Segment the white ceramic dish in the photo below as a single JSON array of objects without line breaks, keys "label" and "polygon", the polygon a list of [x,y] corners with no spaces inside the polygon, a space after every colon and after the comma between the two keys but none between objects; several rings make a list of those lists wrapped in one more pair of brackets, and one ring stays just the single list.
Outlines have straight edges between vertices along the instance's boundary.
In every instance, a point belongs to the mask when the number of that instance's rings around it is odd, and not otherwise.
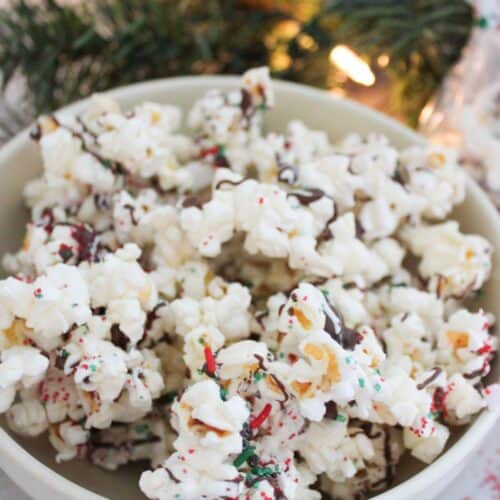
[{"label": "white ceramic dish", "polygon": [[[142,497],[137,486],[139,468],[126,468],[114,473],[104,471],[84,462],[75,462],[57,465],[54,460],[54,453],[46,439],[24,440],[9,434],[4,425],[0,430],[0,466],[20,487],[37,500],[69,499],[74,500],[94,500],[106,498],[125,500]],[[327,131],[332,139],[337,139],[350,132],[355,131],[362,134],[375,130],[386,135],[397,148],[424,142],[422,137],[388,117],[352,102],[338,99],[327,93],[295,84],[275,82],[277,106],[268,114],[266,125],[271,129],[282,130],[288,121],[298,117],[309,126]],[[469,428],[455,435],[446,452],[430,466],[425,467],[410,459],[406,460],[398,470],[398,484],[390,490],[377,496],[377,500],[431,499],[455,479],[493,426],[498,415],[483,412]],[[22,238],[26,216],[21,195],[24,184],[41,170],[40,159],[35,145],[30,141],[28,131],[24,131],[0,150],[0,197],[2,210],[0,216],[0,254],[18,247]],[[500,316],[500,217],[478,186],[468,181],[466,202],[455,211],[454,217],[458,219],[464,231],[478,233],[489,239],[495,247],[493,274],[478,305]],[[147,100],[178,105],[186,111],[195,99],[211,88],[229,89],[238,87],[239,79],[232,77],[189,77],[154,81],[117,89],[109,93],[126,108]],[[86,105],[84,100],[66,108],[72,112],[79,112]],[[499,363],[495,363],[491,379],[499,379]]]}]

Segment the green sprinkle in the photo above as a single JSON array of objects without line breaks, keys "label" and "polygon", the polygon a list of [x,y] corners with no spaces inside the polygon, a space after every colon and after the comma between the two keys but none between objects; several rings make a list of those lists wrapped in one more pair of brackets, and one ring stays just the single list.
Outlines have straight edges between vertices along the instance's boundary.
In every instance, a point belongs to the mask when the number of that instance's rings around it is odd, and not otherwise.
[{"label": "green sprinkle", "polygon": [[242,465],[254,454],[255,448],[254,446],[249,446],[243,450],[236,458],[233,462],[234,467],[238,468]]},{"label": "green sprinkle", "polygon": [[321,292],[326,296],[330,295],[329,294],[329,291],[325,289],[321,289]]},{"label": "green sprinkle", "polygon": [[380,370],[377,368],[374,370],[376,374],[380,376],[381,374]]},{"label": "green sprinkle", "polygon": [[92,372],[96,372],[97,369],[95,365],[92,365],[91,364],[90,369]]},{"label": "green sprinkle", "polygon": [[178,394],[177,391],[169,391],[159,398],[159,402],[162,404],[169,404],[173,402]]},{"label": "green sprinkle", "polygon": [[364,388],[365,386],[365,380],[363,378],[359,378],[358,381],[358,385],[359,383],[360,388]]},{"label": "green sprinkle", "polygon": [[374,389],[378,392],[380,392],[381,389],[381,385],[378,383],[377,383],[374,385]]},{"label": "green sprinkle", "polygon": [[189,270],[191,273],[196,273],[196,269],[194,267],[190,267]]},{"label": "green sprinkle", "polygon": [[259,477],[272,475],[274,473],[272,469],[269,467],[255,467],[251,469],[252,474],[253,474]]},{"label": "green sprinkle", "polygon": [[285,353],[281,352],[279,354],[279,358],[281,358],[281,359],[285,357]]},{"label": "green sprinkle", "polygon": [[405,287],[409,286],[406,283],[402,282],[398,283],[395,283],[390,285],[391,288]]},{"label": "green sprinkle", "polygon": [[205,345],[205,341],[201,336],[198,340],[198,343],[202,345]]},{"label": "green sprinkle", "polygon": [[140,425],[136,425],[134,429],[136,433],[140,434],[144,434],[149,433],[149,431],[150,429],[148,424],[138,424]]},{"label": "green sprinkle", "polygon": [[335,419],[335,420],[340,422],[344,422],[346,421],[346,417],[345,416],[341,414],[337,414],[337,415]]},{"label": "green sprinkle", "polygon": [[346,357],[345,360],[346,364],[350,364],[352,360],[351,357]]},{"label": "green sprinkle", "polygon": [[476,22],[477,26],[478,26],[483,29],[487,28],[488,26],[488,19],[485,17],[480,17]]},{"label": "green sprinkle", "polygon": [[105,168],[108,169],[112,169],[113,165],[112,161],[108,159],[101,158],[100,161],[101,165]]},{"label": "green sprinkle", "polygon": [[227,399],[228,391],[226,388],[221,387],[220,390],[220,396],[223,401],[225,401]]},{"label": "green sprinkle", "polygon": [[264,378],[264,374],[262,372],[258,371],[254,374],[254,382],[257,383]]}]

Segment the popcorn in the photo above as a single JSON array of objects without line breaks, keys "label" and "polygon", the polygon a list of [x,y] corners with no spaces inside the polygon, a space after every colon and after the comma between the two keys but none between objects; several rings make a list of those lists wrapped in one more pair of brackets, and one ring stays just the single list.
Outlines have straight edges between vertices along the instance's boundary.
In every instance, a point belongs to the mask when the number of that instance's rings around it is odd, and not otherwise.
[{"label": "popcorn", "polygon": [[497,340],[488,333],[490,325],[488,316],[482,311],[474,314],[462,308],[451,315],[438,334],[438,358],[450,374],[461,373],[468,379],[475,380],[484,376],[489,372],[492,353],[496,350]]},{"label": "popcorn", "polygon": [[200,301],[187,297],[180,298],[171,303],[177,333],[183,335],[200,325],[209,325],[216,326],[226,338],[231,339],[242,338],[248,335],[250,318],[247,310],[250,304],[251,297],[247,289],[237,283],[228,284],[219,279],[213,279],[208,291],[209,295]]},{"label": "popcorn", "polygon": [[346,446],[349,441],[347,433],[347,421],[342,422],[334,421],[326,421],[324,422],[312,423],[302,438],[302,445],[300,449],[300,454],[304,457],[312,471],[316,474],[327,473],[329,477],[340,480],[354,476],[356,472],[354,463],[373,456],[374,452],[369,443],[366,443],[366,436],[361,435],[363,439],[359,439],[361,446],[360,450],[356,449],[356,444],[354,444],[355,449],[350,451],[356,453],[352,459],[344,459],[341,446]]},{"label": "popcorn", "polygon": [[462,202],[465,196],[464,171],[459,167],[457,156],[454,151],[435,146],[430,146],[426,148],[411,147],[401,152],[398,172],[403,181],[405,186],[412,193],[424,198],[427,203],[423,212],[424,216],[433,219],[443,219],[451,210],[453,206]]},{"label": "popcorn", "polygon": [[7,412],[6,416],[9,427],[15,432],[20,435],[33,437],[43,433],[48,427],[47,419],[44,408],[40,402],[36,400],[27,400],[13,405]]},{"label": "popcorn", "polygon": [[42,378],[49,365],[49,360],[36,349],[28,346],[15,346],[2,351],[1,355],[0,372],[0,412],[5,412],[13,403],[16,393],[16,389],[22,387],[28,388],[39,382]]},{"label": "popcorn", "polygon": [[0,303],[4,312],[2,326],[6,329],[15,317],[24,319],[27,327],[32,329],[43,337],[49,339],[67,331],[73,324],[82,325],[90,316],[88,289],[78,268],[62,264],[58,264],[48,268],[45,274],[41,276],[31,283],[27,283],[13,278],[8,278],[0,283]]},{"label": "popcorn", "polygon": [[56,456],[56,460],[58,463],[74,459],[78,456],[79,451],[88,440],[90,433],[80,425],[70,421],[51,426],[49,430],[49,440],[52,445],[58,452]]},{"label": "popcorn", "polygon": [[107,429],[91,431],[89,440],[92,445],[88,451],[90,460],[95,464],[108,470],[117,470],[120,466],[134,461],[149,460],[155,466],[161,463],[172,447],[169,441],[168,426],[160,418],[153,417],[142,420],[138,420],[132,424],[114,424]]},{"label": "popcorn", "polygon": [[24,194],[31,213],[21,250],[3,257],[4,268],[13,275],[0,282],[0,409],[12,431],[24,436],[47,434],[58,462],[82,458],[111,472],[131,462],[146,462],[138,486],[150,499],[276,499],[362,498],[391,487],[404,450],[428,464],[445,449],[452,427],[466,425],[484,408],[494,411],[498,386],[481,386],[497,349],[493,314],[466,309],[465,300],[477,294],[491,274],[491,246],[482,236],[462,234],[449,214],[464,198],[465,180],[453,152],[427,145],[397,151],[382,134],[351,135],[333,144],[325,133],[294,119],[280,132],[263,130],[264,113],[275,104],[268,68],[257,68],[244,74],[239,90],[212,90],[196,101],[187,117],[189,135],[180,132],[183,116],[177,107],[146,102],[126,111],[104,94],[93,96],[86,110],[77,117],[62,114],[40,118],[36,131],[44,169],[41,176],[27,184]]},{"label": "popcorn", "polygon": [[472,235],[465,235],[459,232],[458,223],[453,221],[430,226],[407,227],[401,234],[410,247],[411,251],[421,258],[419,266],[419,271],[423,278],[429,279],[429,290],[444,298],[455,297],[464,297],[480,289],[490,274],[491,268],[491,245],[483,237]]},{"label": "popcorn", "polygon": [[412,455],[423,462],[429,464],[442,452],[449,435],[449,430],[443,425],[437,422],[434,422],[431,435],[425,436],[420,435],[412,429],[404,429],[403,435],[404,437],[404,446],[411,450]]},{"label": "popcorn", "polygon": [[205,380],[195,384],[188,389],[179,402],[174,403],[173,412],[177,416],[175,426],[179,433],[179,437],[175,444],[177,450],[185,451],[193,445],[200,446],[204,449],[211,450],[218,455],[226,455],[240,452],[242,448],[242,439],[240,433],[243,424],[249,416],[248,410],[243,399],[237,396],[225,401],[221,400],[219,387],[212,380]]}]

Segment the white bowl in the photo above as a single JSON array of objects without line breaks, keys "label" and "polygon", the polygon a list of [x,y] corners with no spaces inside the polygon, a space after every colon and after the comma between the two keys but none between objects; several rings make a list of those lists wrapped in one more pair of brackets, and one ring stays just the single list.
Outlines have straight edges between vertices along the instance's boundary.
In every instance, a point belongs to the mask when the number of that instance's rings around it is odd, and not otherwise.
[{"label": "white bowl", "polygon": [[[55,498],[90,500],[109,498],[131,499],[141,497],[137,484],[140,466],[131,466],[114,473],[103,471],[81,460],[59,465],[55,463],[54,454],[45,436],[35,439],[21,439],[11,434],[4,425],[0,432],[0,465],[19,486],[35,499],[51,500]],[[327,131],[331,138],[337,139],[353,131],[363,134],[373,131],[384,133],[397,148],[426,142],[422,137],[390,118],[350,101],[336,98],[325,92],[292,83],[275,82],[276,106],[268,115],[266,123],[269,129],[283,130],[289,120],[299,118],[309,126]],[[398,484],[390,490],[377,496],[379,500],[402,500],[433,497],[445,488],[461,471],[492,427],[498,415],[484,412],[468,428],[455,433],[446,452],[427,468],[408,457],[398,469]],[[29,139],[28,131],[24,131],[6,145],[0,152],[0,199],[3,207],[0,222],[0,254],[17,249],[21,241],[27,216],[21,196],[23,185],[41,171],[41,165],[37,147]],[[153,81],[117,89],[109,92],[125,109],[146,100],[178,105],[185,110],[206,91],[213,88],[225,90],[238,87],[239,79],[235,77],[187,77]],[[466,202],[454,213],[464,231],[478,233],[489,239],[495,248],[493,273],[479,304],[499,317],[500,289],[500,218],[485,195],[475,183],[468,181]],[[86,103],[82,101],[66,108],[70,112],[80,112]],[[496,362],[491,379],[498,379],[499,366]]]}]

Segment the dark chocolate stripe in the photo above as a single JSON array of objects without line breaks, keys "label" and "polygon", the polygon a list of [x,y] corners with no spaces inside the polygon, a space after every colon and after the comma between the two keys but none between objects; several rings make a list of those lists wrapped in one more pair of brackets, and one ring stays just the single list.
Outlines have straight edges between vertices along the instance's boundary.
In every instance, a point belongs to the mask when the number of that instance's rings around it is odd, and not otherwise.
[{"label": "dark chocolate stripe", "polygon": [[441,374],[442,370],[440,367],[435,367],[433,370],[435,371],[427,378],[416,386],[419,391],[423,389],[430,384]]}]

